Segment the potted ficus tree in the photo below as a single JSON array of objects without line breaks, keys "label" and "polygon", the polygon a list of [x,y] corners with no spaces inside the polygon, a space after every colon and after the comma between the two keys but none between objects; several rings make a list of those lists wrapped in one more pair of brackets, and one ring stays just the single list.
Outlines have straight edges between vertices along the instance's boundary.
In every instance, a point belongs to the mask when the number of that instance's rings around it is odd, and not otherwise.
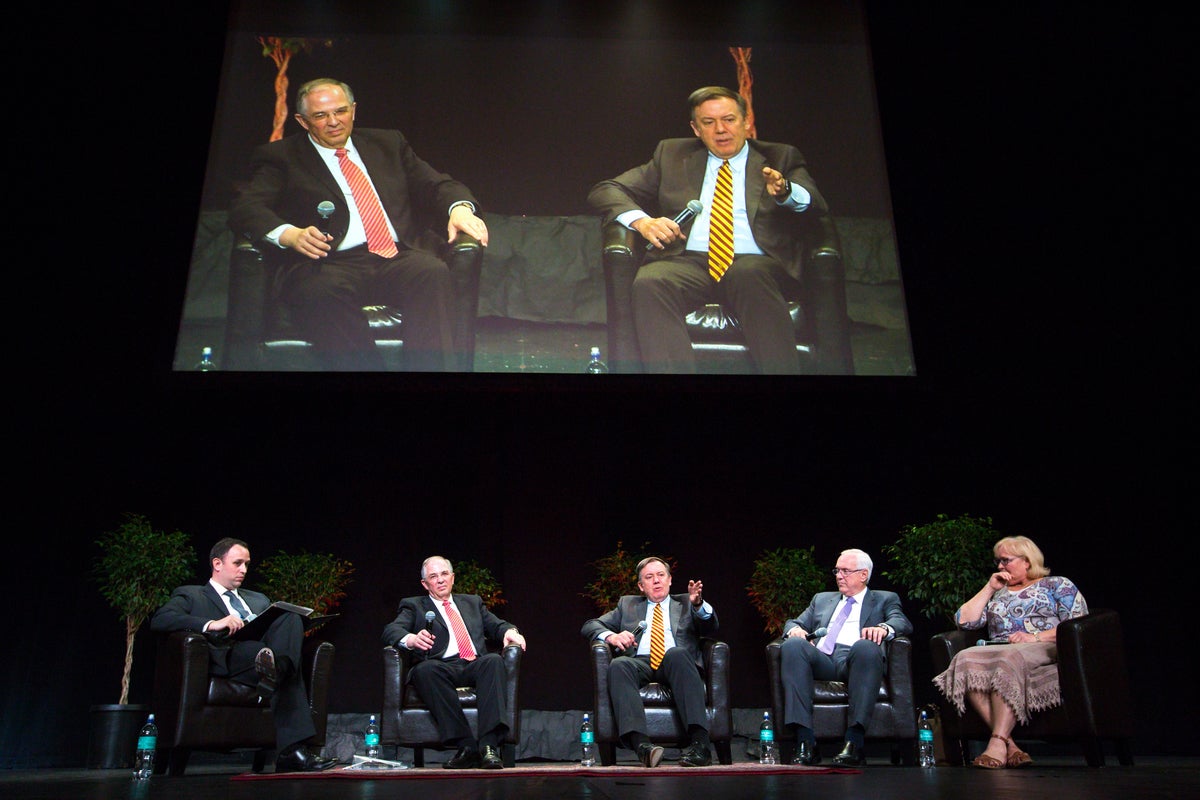
[{"label": "potted ficus tree", "polygon": [[465,594],[475,594],[481,597],[486,607],[494,611],[507,602],[502,596],[502,588],[500,583],[490,570],[473,559],[453,563],[455,592]]},{"label": "potted ficus tree", "polygon": [[814,548],[785,547],[762,552],[755,562],[750,581],[746,588],[751,603],[764,619],[764,632],[773,637],[781,636],[784,621],[799,615],[807,606],[813,595],[828,587],[828,572],[817,565],[814,556]]},{"label": "potted ficus tree", "polygon": [[977,517],[966,514],[955,517],[938,513],[930,523],[903,526],[897,542],[882,547],[882,551],[896,566],[880,573],[904,589],[906,601],[917,603],[923,615],[930,619],[943,619],[955,626],[954,614],[963,603],[978,591],[992,572],[992,546],[1004,535],[994,530],[991,517]]},{"label": "potted ficus tree", "polygon": [[124,624],[126,647],[118,704],[92,706],[92,725],[87,766],[95,768],[127,768],[132,766],[136,733],[148,712],[146,706],[129,704],[129,696],[136,634],[143,624],[170,596],[172,590],[193,576],[195,556],[187,535],[177,530],[169,532],[155,529],[144,515],[125,512],[120,524],[95,541],[101,551],[94,564],[93,575],[101,594],[118,613]]},{"label": "potted ficus tree", "polygon": [[[353,565],[328,553],[310,553],[306,551],[291,554],[281,550],[263,560],[257,569],[257,589],[272,600],[280,600],[314,609],[313,616],[330,615],[346,595],[345,587],[352,581]],[[306,636],[321,627],[319,623],[305,630]]]}]

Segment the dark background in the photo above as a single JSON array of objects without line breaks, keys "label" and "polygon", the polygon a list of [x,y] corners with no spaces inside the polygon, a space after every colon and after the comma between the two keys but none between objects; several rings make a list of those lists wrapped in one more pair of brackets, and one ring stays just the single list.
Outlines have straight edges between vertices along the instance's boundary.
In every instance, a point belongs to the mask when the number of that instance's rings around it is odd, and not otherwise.
[{"label": "dark background", "polygon": [[[1176,22],[1164,13],[1061,3],[1018,9],[1010,6],[867,2],[867,20],[918,376],[914,378],[754,380],[519,375],[407,376],[172,374],[170,366],[206,164],[225,42],[223,4],[123,11],[93,9],[12,29],[37,78],[9,86],[16,187],[36,189],[11,212],[30,248],[10,261],[12,490],[8,569],[9,609],[0,747],[4,767],[83,764],[90,705],[117,701],[125,630],[89,579],[95,539],[128,509],[193,537],[199,583],[208,546],[223,534],[247,538],[258,560],[280,549],[331,551],[357,567],[340,619],[326,630],[338,648],[331,712],[375,711],[381,702],[378,634],[402,596],[418,592],[419,560],[433,552],[487,564],[503,583],[506,615],[530,638],[521,691],[526,708],[584,709],[591,686],[578,626],[595,611],[580,594],[596,557],[643,542],[679,561],[678,579],[702,578],[734,654],[733,702],[740,708],[767,705],[762,625],[744,593],[753,560],[764,548],[811,545],[828,565],[846,545],[864,547],[887,569],[879,548],[938,513],[991,515],[1002,533],[1027,533],[1042,545],[1052,569],[1077,581],[1091,605],[1121,610],[1139,712],[1138,753],[1197,754],[1173,688],[1188,683],[1193,669],[1166,654],[1166,642],[1190,635],[1187,576],[1194,559],[1194,391],[1196,356],[1186,310],[1192,287],[1170,211],[1171,147],[1182,122]],[[620,5],[549,15],[513,4],[473,4],[437,23],[456,30],[602,31]],[[768,27],[745,15],[750,2],[702,24],[684,4],[657,5],[677,39],[716,38],[749,24],[764,37],[804,39],[790,10]],[[597,107],[580,125],[609,126],[613,140],[641,154],[666,131]],[[486,97],[472,125],[478,142],[521,122],[529,101],[514,87],[511,100]],[[656,104],[661,81],[672,107],[682,95],[667,70],[622,83],[638,108]],[[149,702],[154,640],[140,633],[132,701]],[[933,699],[926,650],[917,646],[918,700]],[[908,607],[919,643],[943,627]],[[463,88],[448,87],[444,103],[478,105]],[[462,116],[431,118],[432,132]],[[617,158],[600,175],[633,165]]]}]

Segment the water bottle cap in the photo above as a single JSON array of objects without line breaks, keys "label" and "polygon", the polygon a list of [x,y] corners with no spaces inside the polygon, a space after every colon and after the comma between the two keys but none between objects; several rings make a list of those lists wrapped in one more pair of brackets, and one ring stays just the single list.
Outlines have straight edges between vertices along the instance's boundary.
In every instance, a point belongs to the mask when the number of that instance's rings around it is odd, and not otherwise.
[{"label": "water bottle cap", "polygon": [[600,348],[597,346],[593,346],[590,350],[591,356],[600,356]]}]

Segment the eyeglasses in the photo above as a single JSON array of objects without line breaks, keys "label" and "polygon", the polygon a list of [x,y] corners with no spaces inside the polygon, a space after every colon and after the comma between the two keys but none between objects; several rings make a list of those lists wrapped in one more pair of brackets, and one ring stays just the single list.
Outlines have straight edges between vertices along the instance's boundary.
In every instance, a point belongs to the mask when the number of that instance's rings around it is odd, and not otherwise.
[{"label": "eyeglasses", "polygon": [[835,576],[840,575],[844,577],[859,571],[865,571],[865,568],[856,568],[852,569],[840,568],[835,568],[830,572]]},{"label": "eyeglasses", "polygon": [[995,558],[994,562],[997,567],[1006,567],[1010,563],[1023,557],[1020,556],[1010,556],[1006,557]]},{"label": "eyeglasses", "polygon": [[324,122],[331,116],[342,117],[348,115],[351,111],[350,106],[344,106],[335,109],[331,112],[321,111],[316,112],[310,115],[306,115],[306,118],[313,122],[319,123]]}]

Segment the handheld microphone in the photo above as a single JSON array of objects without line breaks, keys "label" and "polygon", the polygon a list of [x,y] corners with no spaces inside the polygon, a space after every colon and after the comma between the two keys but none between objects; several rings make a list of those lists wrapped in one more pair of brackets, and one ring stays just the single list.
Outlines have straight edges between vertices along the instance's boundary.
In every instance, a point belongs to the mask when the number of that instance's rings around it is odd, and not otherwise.
[{"label": "handheld microphone", "polygon": [[[693,199],[687,203],[687,206],[674,218],[674,222],[682,227],[684,225],[703,210],[703,205],[700,201]],[[652,251],[656,246],[652,243],[647,243],[646,252]]]},{"label": "handheld microphone", "polygon": [[[326,200],[317,204],[317,212],[321,218],[323,228],[327,227],[329,220],[335,211],[336,207],[333,202]],[[329,235],[327,229],[322,231]]]},{"label": "handheld microphone", "polygon": [[806,641],[813,642],[827,635],[828,631],[827,627],[821,627],[805,635]]},{"label": "handheld microphone", "polygon": [[427,611],[425,614],[425,630],[431,632],[436,615],[435,611]]},{"label": "handheld microphone", "polygon": [[1010,643],[1005,639],[980,639],[976,641],[976,646],[997,645]]},{"label": "handheld microphone", "polygon": [[640,642],[640,637],[644,632],[647,626],[646,620],[642,620],[638,624],[634,632],[634,643],[620,652],[624,653],[631,649],[636,652]]}]

